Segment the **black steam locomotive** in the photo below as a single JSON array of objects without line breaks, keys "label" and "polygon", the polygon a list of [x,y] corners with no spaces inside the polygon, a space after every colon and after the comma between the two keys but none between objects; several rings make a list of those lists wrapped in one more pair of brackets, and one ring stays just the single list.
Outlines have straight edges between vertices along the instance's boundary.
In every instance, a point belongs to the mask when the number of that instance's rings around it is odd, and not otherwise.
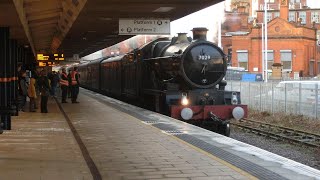
[{"label": "black steam locomotive", "polygon": [[111,57],[96,60],[89,63],[81,64],[77,67],[81,76],[80,83],[83,87],[115,97],[133,101],[139,105],[147,108],[196,125],[209,129],[228,136],[230,132],[229,124],[228,120],[233,117],[238,118],[246,117],[247,111],[247,105],[241,105],[239,92],[235,92],[225,91],[226,81],[223,80],[227,68],[226,57],[222,50],[214,44],[206,40],[207,28],[193,28],[193,39],[187,37],[184,32],[171,39],[165,38],[160,38],[137,49],[130,53],[121,56]]}]

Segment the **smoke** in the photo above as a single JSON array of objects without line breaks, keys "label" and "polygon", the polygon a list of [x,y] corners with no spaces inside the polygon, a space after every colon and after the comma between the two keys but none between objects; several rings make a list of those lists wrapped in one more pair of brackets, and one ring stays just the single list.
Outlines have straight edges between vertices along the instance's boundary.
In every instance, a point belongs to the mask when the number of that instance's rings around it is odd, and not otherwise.
[{"label": "smoke", "polygon": [[[188,33],[188,36],[192,37],[192,33],[191,30],[195,27],[205,27],[209,30],[207,36],[207,40],[210,41],[217,43],[218,37],[219,22],[221,25],[225,20],[225,15],[224,11],[225,7],[225,3],[226,2],[222,2],[204,9],[184,17],[179,19],[172,22],[171,23],[171,36],[176,36],[178,32],[179,33]],[[225,1],[228,3],[230,3],[230,0]]]}]

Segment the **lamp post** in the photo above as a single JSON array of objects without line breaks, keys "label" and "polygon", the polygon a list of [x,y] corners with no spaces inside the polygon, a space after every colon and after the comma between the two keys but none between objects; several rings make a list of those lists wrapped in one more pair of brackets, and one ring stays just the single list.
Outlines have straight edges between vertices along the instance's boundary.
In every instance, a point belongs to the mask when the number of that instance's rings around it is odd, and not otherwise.
[{"label": "lamp post", "polygon": [[265,70],[265,65],[263,55],[264,57],[264,49],[265,51],[264,46],[264,23],[255,23],[257,24],[261,24],[262,28],[261,31],[262,36],[261,37],[261,54],[262,52],[261,57],[261,65],[262,79],[265,79],[265,72],[264,74]]},{"label": "lamp post", "polygon": [[267,40],[268,35],[267,32],[267,22],[268,24],[267,19],[267,0],[264,0],[264,13],[265,33],[264,32],[265,36],[265,42],[264,46],[265,50],[265,59],[264,57],[265,63],[265,82],[269,81],[268,80],[268,68],[267,63],[268,65],[267,61],[268,63],[267,54],[268,45]]}]

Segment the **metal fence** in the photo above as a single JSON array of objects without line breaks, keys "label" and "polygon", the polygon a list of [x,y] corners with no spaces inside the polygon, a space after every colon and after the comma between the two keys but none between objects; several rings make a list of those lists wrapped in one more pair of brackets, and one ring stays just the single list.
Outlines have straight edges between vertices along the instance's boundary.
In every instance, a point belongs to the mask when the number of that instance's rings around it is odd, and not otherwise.
[{"label": "metal fence", "polygon": [[302,81],[297,82],[293,81],[273,82],[263,83],[265,82],[248,82],[232,81],[228,81],[226,88],[226,90],[233,91],[237,91],[241,92],[241,103],[248,105],[250,109],[261,111],[266,111],[272,113],[282,112],[289,114],[304,115],[310,117],[316,118],[320,118],[320,81],[316,81],[310,82],[311,81],[300,82]]}]

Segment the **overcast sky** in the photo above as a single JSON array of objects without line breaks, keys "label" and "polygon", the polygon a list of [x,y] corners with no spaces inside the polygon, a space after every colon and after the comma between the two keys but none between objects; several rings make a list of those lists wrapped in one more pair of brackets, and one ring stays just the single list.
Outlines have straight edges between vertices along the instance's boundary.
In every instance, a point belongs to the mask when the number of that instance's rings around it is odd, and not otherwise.
[{"label": "overcast sky", "polygon": [[307,0],[307,5],[312,8],[320,8],[320,1],[318,0]]}]

